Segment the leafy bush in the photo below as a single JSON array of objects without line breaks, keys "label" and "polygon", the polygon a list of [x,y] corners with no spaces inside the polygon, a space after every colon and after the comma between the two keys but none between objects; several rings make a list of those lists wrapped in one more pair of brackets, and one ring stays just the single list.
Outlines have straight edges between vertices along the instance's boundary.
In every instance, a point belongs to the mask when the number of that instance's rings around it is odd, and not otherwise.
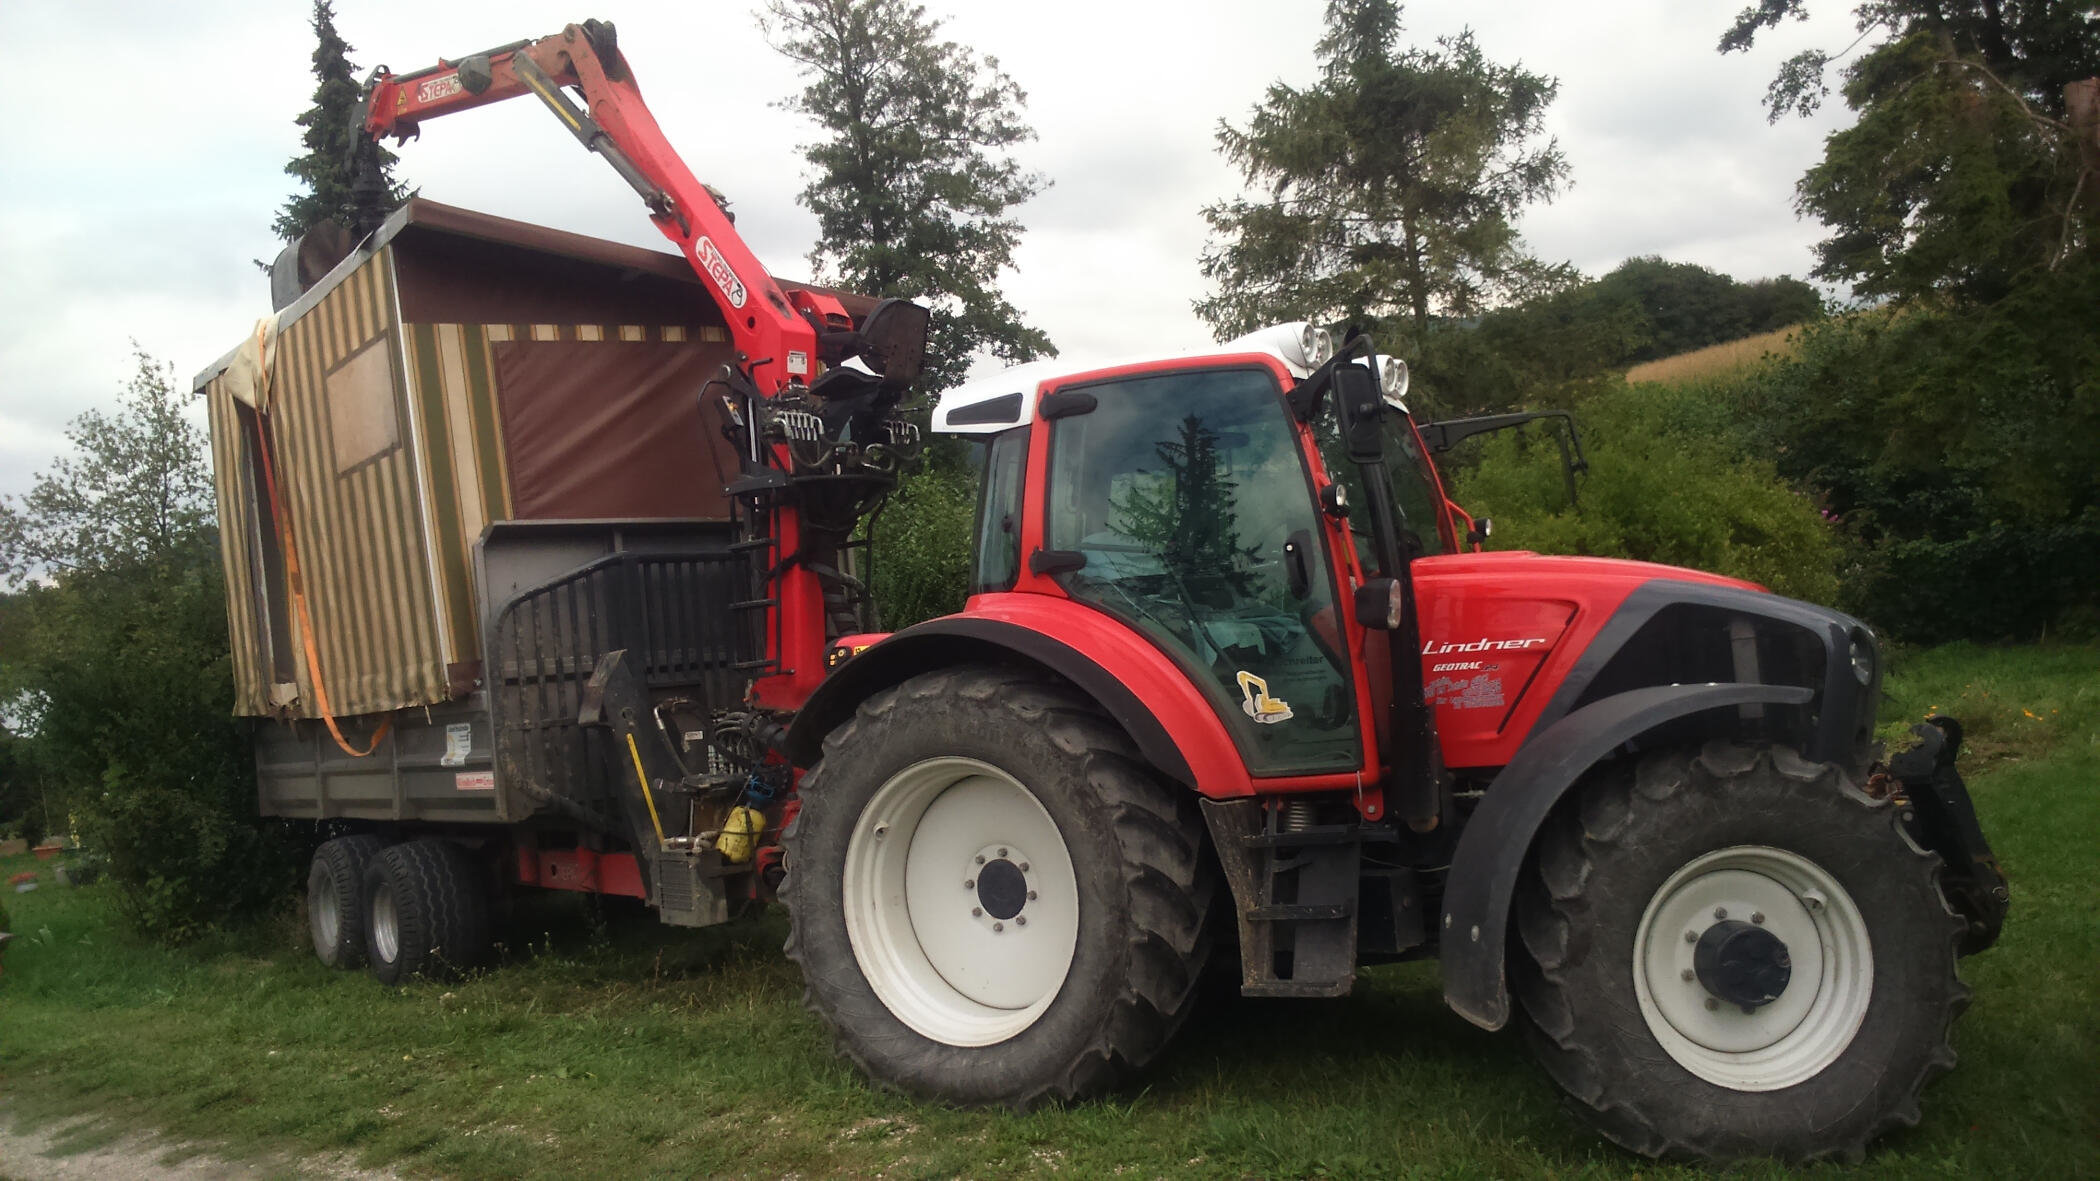
[{"label": "leafy bush", "polygon": [[875,520],[873,586],[884,629],[897,630],[923,620],[961,611],[968,587],[977,481],[974,472],[954,457],[936,456],[934,462],[908,476]]},{"label": "leafy bush", "polygon": [[1474,515],[1494,518],[1496,548],[1635,559],[1700,569],[1758,582],[1783,595],[1825,603],[1837,596],[1840,547],[1813,501],[1785,485],[1770,464],[1734,452],[1720,424],[1726,420],[1706,387],[1622,386],[1585,403],[1577,410],[1590,469],[1579,481],[1580,507],[1568,504],[1557,450],[1541,426],[1485,439],[1477,464],[1454,473],[1455,497]]},{"label": "leafy bush", "polygon": [[79,456],[57,461],[23,500],[0,505],[0,554],[18,589],[8,604],[8,647],[0,656],[0,698],[21,726],[10,747],[62,798],[89,849],[106,854],[120,912],[133,927],[160,940],[181,941],[283,895],[298,865],[292,845],[258,823],[245,737],[234,716],[226,615],[202,435],[187,419],[165,371],[144,358],[120,415],[84,414],[70,432]]},{"label": "leafy bush", "polygon": [[1913,305],[1901,310],[1856,313],[1807,330],[1795,356],[1771,362],[1742,384],[1737,405],[1742,446],[1771,457],[1783,476],[1819,490],[1859,556],[1847,578],[1847,596],[1862,614],[1914,642],[2019,637],[2092,625],[2100,607],[2100,335],[2091,312],[2100,305],[2100,263],[2033,275],[2006,297],[1988,305]]}]

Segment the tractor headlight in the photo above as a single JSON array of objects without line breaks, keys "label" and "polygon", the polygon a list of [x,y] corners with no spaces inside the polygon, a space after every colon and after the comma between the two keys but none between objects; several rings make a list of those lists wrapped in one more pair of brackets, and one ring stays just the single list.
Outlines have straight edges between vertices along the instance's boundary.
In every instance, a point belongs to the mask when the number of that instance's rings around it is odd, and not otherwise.
[{"label": "tractor headlight", "polygon": [[1334,342],[1332,333],[1327,329],[1307,322],[1302,328],[1299,344],[1304,366],[1309,369],[1316,369],[1333,357]]},{"label": "tractor headlight", "polygon": [[1409,368],[1404,360],[1380,353],[1376,359],[1382,397],[1390,405],[1402,410],[1406,409],[1404,398],[1409,388],[1410,379]]},{"label": "tractor headlight", "polygon": [[1871,636],[1863,633],[1855,633],[1852,638],[1850,648],[1850,658],[1851,668],[1856,680],[1863,686],[1872,684],[1876,669],[1876,651]]}]

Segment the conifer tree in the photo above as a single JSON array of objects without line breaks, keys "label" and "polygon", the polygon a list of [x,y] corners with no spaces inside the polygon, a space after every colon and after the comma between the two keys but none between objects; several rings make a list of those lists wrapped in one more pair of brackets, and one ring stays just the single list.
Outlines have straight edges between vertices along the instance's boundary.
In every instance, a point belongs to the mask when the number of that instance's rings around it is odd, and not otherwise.
[{"label": "conifer tree", "polygon": [[[358,149],[357,119],[361,109],[361,88],[355,77],[356,68],[349,58],[352,48],[335,29],[332,0],[315,0],[311,23],[316,39],[311,68],[317,82],[313,105],[294,121],[304,129],[302,141],[306,151],[286,165],[285,171],[299,180],[305,190],[287,199],[271,228],[280,239],[293,243],[319,223],[331,220],[349,229],[360,221],[355,188],[360,164],[352,149]],[[396,156],[374,144],[368,148],[383,187],[377,212],[382,213],[400,205],[409,195],[391,175]]]}]

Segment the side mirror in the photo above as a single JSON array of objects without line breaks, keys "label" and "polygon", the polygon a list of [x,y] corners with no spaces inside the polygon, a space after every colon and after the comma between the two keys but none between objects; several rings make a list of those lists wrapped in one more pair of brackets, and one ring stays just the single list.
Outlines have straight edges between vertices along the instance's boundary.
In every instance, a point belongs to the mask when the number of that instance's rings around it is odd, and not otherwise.
[{"label": "side mirror", "polygon": [[1384,400],[1379,376],[1364,365],[1343,363],[1333,371],[1333,382],[1349,459],[1358,463],[1373,463],[1383,459],[1383,437],[1378,419]]},{"label": "side mirror", "polygon": [[1483,545],[1492,535],[1493,524],[1491,518],[1481,517],[1475,519],[1466,536],[1467,543],[1474,545]]}]

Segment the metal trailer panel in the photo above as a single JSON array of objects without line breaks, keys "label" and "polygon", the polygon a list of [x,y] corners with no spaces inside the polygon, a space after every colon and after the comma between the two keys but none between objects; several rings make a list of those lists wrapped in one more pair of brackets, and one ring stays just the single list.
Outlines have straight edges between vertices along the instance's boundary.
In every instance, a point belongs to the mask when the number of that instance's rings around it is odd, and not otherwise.
[{"label": "metal trailer panel", "polygon": [[254,723],[259,811],[264,815],[306,820],[345,819],[382,822],[491,823],[516,820],[495,784],[493,734],[484,695],[478,692],[467,699],[346,721],[346,735],[359,742],[384,715],[393,723],[372,755],[356,759],[340,749],[319,720]]},{"label": "metal trailer panel", "polygon": [[384,718],[392,724],[369,757],[348,756],[316,720],[254,723],[260,813],[284,818],[456,824],[512,823],[536,819],[573,824],[543,798],[550,791],[612,817],[613,774],[625,765],[610,762],[606,734],[577,723],[584,683],[605,651],[628,650],[653,700],[683,696],[733,707],[741,698],[758,641],[752,622],[730,604],[751,597],[754,576],[748,556],[731,548],[734,527],[719,520],[497,522],[487,528],[476,547],[476,593],[493,658],[485,663],[489,683],[454,701],[339,720],[348,740],[361,746]]}]

